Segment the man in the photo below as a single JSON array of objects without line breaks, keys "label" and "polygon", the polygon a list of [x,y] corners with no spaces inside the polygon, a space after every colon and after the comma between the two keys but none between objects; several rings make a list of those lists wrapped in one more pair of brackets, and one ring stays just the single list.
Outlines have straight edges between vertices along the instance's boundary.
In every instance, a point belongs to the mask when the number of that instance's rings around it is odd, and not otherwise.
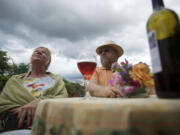
[{"label": "man", "polygon": [[92,96],[103,97],[115,97],[119,95],[121,94],[119,92],[112,89],[109,85],[109,81],[112,77],[112,72],[111,67],[113,63],[117,62],[119,57],[122,56],[123,52],[123,51],[122,47],[121,47],[114,42],[112,41],[107,41],[106,43],[100,46],[96,49],[96,53],[100,56],[100,60],[101,60],[102,67],[97,67],[90,81],[89,90]]}]

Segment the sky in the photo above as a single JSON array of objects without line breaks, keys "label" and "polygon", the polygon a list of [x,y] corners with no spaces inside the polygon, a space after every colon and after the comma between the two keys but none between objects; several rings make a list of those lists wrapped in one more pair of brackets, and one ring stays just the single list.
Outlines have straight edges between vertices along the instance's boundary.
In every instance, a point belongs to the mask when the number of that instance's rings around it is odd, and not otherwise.
[{"label": "sky", "polygon": [[[99,58],[95,53],[96,48],[107,41],[113,41],[120,45],[124,50],[124,55],[120,58],[118,62],[124,61],[125,57],[130,63],[135,64],[141,61],[146,63],[151,66],[151,61],[146,30],[146,23],[149,17],[152,13],[152,7],[151,0],[0,0],[0,48],[5,51],[7,51],[7,55],[13,59],[15,63],[29,63],[31,55],[34,49],[39,46],[44,46],[49,48],[52,54],[52,61],[48,71],[52,72],[61,76],[62,77],[75,82],[82,80],[82,76],[77,67],[77,62],[79,58],[81,58],[83,53],[87,54],[92,51],[96,55],[98,66],[101,66]],[[180,16],[180,0],[164,0],[165,7],[172,9]]]}]

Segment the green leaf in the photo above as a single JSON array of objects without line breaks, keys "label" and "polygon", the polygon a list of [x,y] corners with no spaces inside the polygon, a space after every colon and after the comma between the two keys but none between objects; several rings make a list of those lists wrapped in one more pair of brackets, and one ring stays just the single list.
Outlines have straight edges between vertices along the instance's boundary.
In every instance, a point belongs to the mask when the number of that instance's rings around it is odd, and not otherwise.
[{"label": "green leaf", "polygon": [[118,72],[123,72],[123,69],[122,68],[118,68],[114,70]]}]

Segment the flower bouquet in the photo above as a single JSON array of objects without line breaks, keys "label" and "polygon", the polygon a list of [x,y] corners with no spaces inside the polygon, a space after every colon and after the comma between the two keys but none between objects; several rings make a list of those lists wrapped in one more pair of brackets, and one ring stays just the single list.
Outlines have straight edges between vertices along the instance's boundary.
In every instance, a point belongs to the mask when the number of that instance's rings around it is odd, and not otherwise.
[{"label": "flower bouquet", "polygon": [[118,63],[114,63],[112,66],[113,73],[112,78],[109,82],[111,87],[116,90],[120,90],[119,91],[122,97],[148,97],[149,95],[149,90],[154,88],[154,84],[153,75],[150,71],[150,70],[147,64],[140,62],[137,64],[134,65],[130,64],[125,58],[125,62],[121,62],[120,66]]}]

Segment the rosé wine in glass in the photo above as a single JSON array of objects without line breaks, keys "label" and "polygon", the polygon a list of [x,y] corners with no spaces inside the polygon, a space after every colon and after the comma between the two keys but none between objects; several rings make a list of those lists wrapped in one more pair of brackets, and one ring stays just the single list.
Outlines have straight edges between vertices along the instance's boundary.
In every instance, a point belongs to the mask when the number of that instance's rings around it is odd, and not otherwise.
[{"label": "ros\u00e9 wine in glass", "polygon": [[79,69],[83,76],[85,80],[90,80],[91,79],[91,75],[92,76],[97,64],[95,63],[97,62],[83,61],[82,62],[78,62],[77,64]]}]

